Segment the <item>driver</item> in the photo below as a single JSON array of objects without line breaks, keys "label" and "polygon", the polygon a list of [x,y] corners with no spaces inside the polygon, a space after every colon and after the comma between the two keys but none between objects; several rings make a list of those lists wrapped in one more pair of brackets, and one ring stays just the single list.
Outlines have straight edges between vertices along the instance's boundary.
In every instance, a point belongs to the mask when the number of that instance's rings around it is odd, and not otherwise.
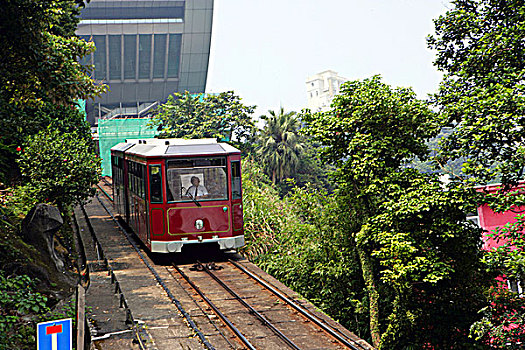
[{"label": "driver", "polygon": [[190,181],[191,181],[192,186],[189,187],[186,193],[186,196],[195,198],[200,197],[205,197],[209,194],[207,190],[204,186],[200,185],[200,180],[197,176],[192,176]]}]

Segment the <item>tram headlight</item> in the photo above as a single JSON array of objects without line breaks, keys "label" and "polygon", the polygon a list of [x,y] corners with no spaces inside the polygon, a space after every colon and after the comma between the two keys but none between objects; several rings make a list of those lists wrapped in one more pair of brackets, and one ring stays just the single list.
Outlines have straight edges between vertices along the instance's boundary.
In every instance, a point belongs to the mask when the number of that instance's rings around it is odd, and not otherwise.
[{"label": "tram headlight", "polygon": [[195,221],[195,226],[197,230],[199,230],[203,229],[204,225],[204,224],[203,220],[199,219]]}]

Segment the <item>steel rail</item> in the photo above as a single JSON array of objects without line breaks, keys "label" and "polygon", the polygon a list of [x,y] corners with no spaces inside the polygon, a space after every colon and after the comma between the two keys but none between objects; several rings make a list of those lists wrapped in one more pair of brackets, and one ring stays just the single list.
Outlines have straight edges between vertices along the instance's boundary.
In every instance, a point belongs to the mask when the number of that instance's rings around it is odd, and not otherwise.
[{"label": "steel rail", "polygon": [[204,271],[208,274],[220,285],[237,300],[244,306],[266,326],[269,328],[281,339],[290,347],[297,350],[301,350],[298,346],[283,333],[280,331],[269,321],[260,313],[256,310],[250,305],[239,295],[228,286],[218,277],[205,265],[198,261],[197,263],[202,267]]},{"label": "steel rail", "polygon": [[112,187],[112,183],[111,185],[108,180],[107,180],[105,176],[102,176],[101,179],[105,184],[111,187]]},{"label": "steel rail", "polygon": [[209,298],[207,298],[197,285],[195,285],[193,281],[191,281],[187,275],[176,265],[172,263],[172,265],[177,271],[184,279],[201,297],[213,310],[222,320],[230,329],[241,341],[245,346],[252,350],[256,350],[256,347],[252,345],[249,341],[231,322],[216,306]]},{"label": "steel rail", "polygon": [[108,194],[107,191],[105,191],[98,183],[97,186],[108,199],[112,202],[113,202],[113,197]]},{"label": "steel rail", "polygon": [[[132,330],[135,335],[135,340],[137,340],[140,350],[148,350],[143,339],[142,340],[141,332],[145,334],[148,339],[149,343],[154,343],[149,334],[142,329],[142,327],[139,328],[129,308],[121,291],[120,290],[121,306],[125,307],[127,315],[126,317],[130,318],[132,326]],[[117,281],[113,271],[113,268],[109,262],[98,240],[86,211],[83,205],[80,205],[80,208],[86,220],[86,224],[94,242],[96,246],[97,251],[103,255],[100,258],[104,261],[107,269],[112,278],[112,283],[115,282],[117,286],[119,282]],[[73,218],[78,231],[80,231],[78,219],[74,213]],[[115,293],[118,292],[116,288]],[[80,241],[82,239],[79,237]]]},{"label": "steel rail", "polygon": [[228,261],[262,286],[267,289],[297,311],[321,328],[330,335],[346,346],[351,349],[356,350],[362,349],[362,346],[357,347],[354,345],[358,343],[352,344],[350,340],[340,334],[340,332],[328,326],[317,317],[312,314],[303,307],[298,304],[286,296],[268,283],[266,282],[256,275],[249,271],[238,263],[231,259]]},{"label": "steel rail", "polygon": [[136,243],[132,240],[130,236],[114,216],[113,214],[100,199],[98,195],[94,195],[106,211],[112,218],[122,232],[133,247],[143,262],[148,268],[158,282],[164,290],[172,302],[173,302],[184,317],[190,326],[200,339],[204,345],[208,350],[215,350],[212,344],[208,341],[203,333],[197,326],[191,317],[186,311],[178,299],[176,299],[174,295],[154,268],[146,259],[144,255],[138,247]]},{"label": "steel rail", "polygon": [[[206,311],[204,309],[196,299],[191,295],[189,290],[183,286],[180,280],[175,276],[175,272],[174,272],[170,269],[166,268],[167,272],[172,276],[179,286],[183,289],[186,294],[202,312],[205,316],[206,315]],[[232,344],[228,338],[220,328],[210,319],[210,322],[218,333],[223,336],[224,340],[229,344],[232,349],[236,349],[237,345]],[[174,265],[172,262],[172,266]]]}]

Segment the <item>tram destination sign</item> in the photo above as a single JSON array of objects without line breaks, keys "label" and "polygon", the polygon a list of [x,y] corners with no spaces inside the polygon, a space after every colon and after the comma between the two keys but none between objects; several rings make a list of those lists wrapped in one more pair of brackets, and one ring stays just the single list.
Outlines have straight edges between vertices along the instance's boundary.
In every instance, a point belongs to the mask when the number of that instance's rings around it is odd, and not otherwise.
[{"label": "tram destination sign", "polygon": [[37,350],[72,350],[72,319],[65,319],[49,321],[37,324]]}]

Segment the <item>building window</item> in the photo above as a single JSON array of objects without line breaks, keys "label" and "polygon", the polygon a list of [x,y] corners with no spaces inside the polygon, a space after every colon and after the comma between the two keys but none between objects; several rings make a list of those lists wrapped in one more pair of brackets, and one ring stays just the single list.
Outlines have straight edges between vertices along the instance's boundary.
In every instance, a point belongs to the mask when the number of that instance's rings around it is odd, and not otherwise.
[{"label": "building window", "polygon": [[121,35],[109,35],[109,76],[110,80],[115,80],[115,79],[119,80],[122,78],[121,75]]},{"label": "building window", "polygon": [[169,18],[184,18],[184,2],[178,1],[178,4],[167,6],[137,6],[133,7],[127,6],[122,6],[122,1],[104,1],[106,6],[97,6],[97,2],[93,3],[82,10],[81,15],[82,19],[146,19]]},{"label": "building window", "polygon": [[124,79],[135,79],[136,75],[136,35],[124,35]]},{"label": "building window", "polygon": [[471,213],[469,215],[468,213],[466,219],[471,222],[478,227],[482,228],[479,222],[479,216],[475,215]]},{"label": "building window", "polygon": [[97,35],[92,37],[95,44],[96,48],[94,55],[94,62],[95,68],[94,75],[95,79],[102,80],[106,80],[106,36],[102,35]]},{"label": "building window", "polygon": [[139,78],[144,79],[150,79],[151,52],[151,41],[152,35],[139,35]]},{"label": "building window", "polygon": [[[91,65],[92,63],[92,58],[91,54],[88,54],[86,55],[80,59],[80,63],[83,65]],[[89,36],[79,36],[80,38],[86,42],[90,42],[91,40]]]},{"label": "building window", "polygon": [[167,34],[154,34],[154,65],[153,78],[164,78],[164,72],[166,56],[166,46]]},{"label": "building window", "polygon": [[180,57],[181,53],[180,48],[181,50],[181,44],[182,34],[170,34],[169,39],[169,48],[168,61],[167,74],[168,78],[177,78],[179,75]]},{"label": "building window", "polygon": [[521,296],[523,296],[525,291],[524,289],[525,285],[524,283],[523,283],[518,279],[512,278],[506,280],[508,289],[512,292],[517,293]]}]

